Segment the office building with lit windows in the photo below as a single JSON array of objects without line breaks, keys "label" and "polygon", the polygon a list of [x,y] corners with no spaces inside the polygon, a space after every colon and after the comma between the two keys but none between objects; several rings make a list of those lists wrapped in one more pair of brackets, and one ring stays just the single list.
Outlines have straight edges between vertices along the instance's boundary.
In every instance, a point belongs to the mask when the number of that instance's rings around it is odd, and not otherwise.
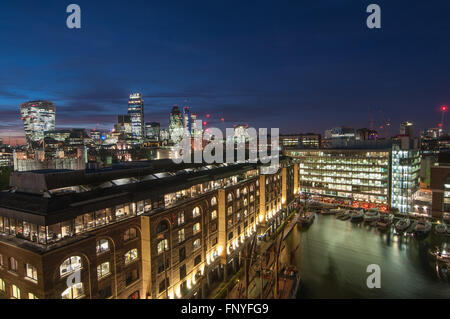
[{"label": "office building with lit windows", "polygon": [[[69,170],[44,170],[11,174],[11,191],[0,193],[0,296],[8,298],[26,299],[61,298],[65,299],[124,298],[182,298],[205,297],[221,280],[228,280],[243,263],[242,249],[255,234],[272,233],[288,214],[294,203],[298,186],[295,165],[287,158],[281,158],[279,171],[270,175],[259,174],[263,164],[175,164],[169,160],[120,164],[112,169],[75,171]],[[79,275],[79,282],[70,279]]]},{"label": "office building with lit windows", "polygon": [[298,172],[300,192],[305,193],[324,201],[355,207],[377,207],[381,210],[388,210],[390,203],[390,165],[391,149],[321,149],[315,150],[297,149],[285,150],[285,155],[292,157],[294,162],[298,165]]},{"label": "office building with lit windows", "polygon": [[31,101],[20,105],[20,109],[22,121],[24,126],[25,133],[28,144],[30,145],[34,142],[40,142],[44,139],[44,135],[46,131],[51,131],[55,130],[55,106],[52,102],[46,101]]},{"label": "office building with lit windows", "polygon": [[128,114],[130,117],[132,129],[132,137],[141,141],[144,137],[144,101],[141,93],[134,93],[129,95],[128,110]]},{"label": "office building with lit windows", "polygon": [[419,180],[421,161],[420,153],[418,147],[418,139],[412,139],[408,136],[400,136],[395,139],[392,148],[392,156],[391,197],[391,207],[397,208],[402,213],[407,213],[413,210],[413,195],[419,188]]}]

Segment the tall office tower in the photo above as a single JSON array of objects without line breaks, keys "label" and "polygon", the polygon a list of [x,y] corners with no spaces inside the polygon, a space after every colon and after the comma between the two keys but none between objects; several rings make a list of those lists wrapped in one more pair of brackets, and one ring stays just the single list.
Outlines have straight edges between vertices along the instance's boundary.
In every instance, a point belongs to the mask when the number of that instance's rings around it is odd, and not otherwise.
[{"label": "tall office tower", "polygon": [[420,173],[421,159],[418,147],[418,143],[417,139],[413,139],[408,136],[400,136],[393,140],[391,167],[392,172],[391,193],[391,207],[397,208],[400,213],[407,213],[413,211],[413,195],[419,188],[419,177]]},{"label": "tall office tower", "polygon": [[178,143],[183,137],[184,133],[184,128],[183,124],[182,115],[177,105],[175,105],[172,110],[170,114],[169,128],[170,138],[170,142],[174,143]]},{"label": "tall office tower", "polygon": [[141,93],[134,93],[129,96],[128,109],[128,115],[130,116],[132,127],[132,136],[137,139],[142,140],[144,137],[144,101]]},{"label": "tall office tower", "polygon": [[188,131],[190,134],[192,131],[192,126],[191,117],[191,113],[188,106],[187,105],[184,109],[183,114],[183,125],[184,129]]},{"label": "tall office tower", "polygon": [[27,141],[29,146],[34,142],[38,142],[43,141],[44,137],[44,132],[52,130],[55,130],[55,107],[53,103],[49,101],[43,101],[33,101],[24,103],[20,105],[20,110],[25,132]]},{"label": "tall office tower", "polygon": [[191,135],[194,136],[201,133],[197,131],[197,124],[196,126],[197,115],[195,113],[191,113]]},{"label": "tall office tower", "polygon": [[404,121],[406,122],[402,122],[400,126],[400,135],[405,135],[410,137],[411,138],[415,137],[414,136],[414,126],[412,122]]},{"label": "tall office tower", "polygon": [[160,133],[160,123],[154,122],[148,122],[146,123],[145,124],[146,138],[150,140],[157,141],[159,141]]}]

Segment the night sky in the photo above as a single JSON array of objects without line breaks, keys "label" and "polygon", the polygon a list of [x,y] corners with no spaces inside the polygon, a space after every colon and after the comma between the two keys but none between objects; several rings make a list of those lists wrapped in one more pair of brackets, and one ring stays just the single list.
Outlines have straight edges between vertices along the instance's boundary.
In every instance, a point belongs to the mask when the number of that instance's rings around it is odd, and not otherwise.
[{"label": "night sky", "polygon": [[[392,120],[392,134],[397,133],[400,121],[407,120],[415,122],[418,128],[436,127],[440,119],[439,106],[450,102],[450,1],[357,1],[353,0],[267,1],[229,1],[73,0],[69,1],[3,0],[0,4],[0,136],[24,136],[18,105],[28,100],[45,99],[56,103],[56,127],[112,128],[118,114],[126,114],[128,93],[143,92],[145,99],[145,121],[159,121],[164,128],[168,125],[168,114],[175,103],[182,107],[186,103],[203,119],[208,112],[212,116],[210,126],[224,116],[227,126],[244,122],[255,127],[279,127],[282,132],[318,132],[336,126],[370,127],[369,109],[377,128],[386,117]],[[366,6],[375,2],[382,7],[382,30],[372,30],[366,27]],[[66,27],[66,6],[72,3],[80,4],[82,11],[82,30],[71,30]]]}]

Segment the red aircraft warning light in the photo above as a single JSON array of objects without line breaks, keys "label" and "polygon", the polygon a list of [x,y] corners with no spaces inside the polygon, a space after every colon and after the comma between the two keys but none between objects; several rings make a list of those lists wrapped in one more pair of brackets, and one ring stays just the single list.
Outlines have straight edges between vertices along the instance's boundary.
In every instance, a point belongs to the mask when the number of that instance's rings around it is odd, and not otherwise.
[{"label": "red aircraft warning light", "polygon": [[441,105],[441,110],[442,112],[446,112],[448,109],[449,108],[445,105],[443,105],[442,107]]}]

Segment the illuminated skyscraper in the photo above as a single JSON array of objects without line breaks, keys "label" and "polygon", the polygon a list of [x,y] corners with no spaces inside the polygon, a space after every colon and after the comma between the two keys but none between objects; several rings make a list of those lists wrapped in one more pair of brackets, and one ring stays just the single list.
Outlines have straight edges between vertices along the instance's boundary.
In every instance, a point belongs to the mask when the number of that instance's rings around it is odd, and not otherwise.
[{"label": "illuminated skyscraper", "polygon": [[20,105],[20,110],[25,132],[27,141],[29,145],[33,142],[41,142],[44,138],[44,132],[48,131],[55,130],[55,107],[53,103],[48,101],[31,101]]},{"label": "illuminated skyscraper", "polygon": [[130,116],[132,128],[132,136],[137,139],[142,140],[144,136],[144,101],[141,93],[134,93],[129,96],[128,109],[128,115]]},{"label": "illuminated skyscraper", "polygon": [[183,123],[185,131],[187,129],[188,132],[191,132],[192,128],[191,130],[192,125],[191,118],[191,113],[188,106],[187,105],[184,109],[183,116]]},{"label": "illuminated skyscraper", "polygon": [[179,142],[183,137],[184,132],[183,131],[184,128],[183,123],[182,115],[177,105],[175,105],[172,110],[170,114],[169,128],[170,138],[170,142],[175,143]]}]

